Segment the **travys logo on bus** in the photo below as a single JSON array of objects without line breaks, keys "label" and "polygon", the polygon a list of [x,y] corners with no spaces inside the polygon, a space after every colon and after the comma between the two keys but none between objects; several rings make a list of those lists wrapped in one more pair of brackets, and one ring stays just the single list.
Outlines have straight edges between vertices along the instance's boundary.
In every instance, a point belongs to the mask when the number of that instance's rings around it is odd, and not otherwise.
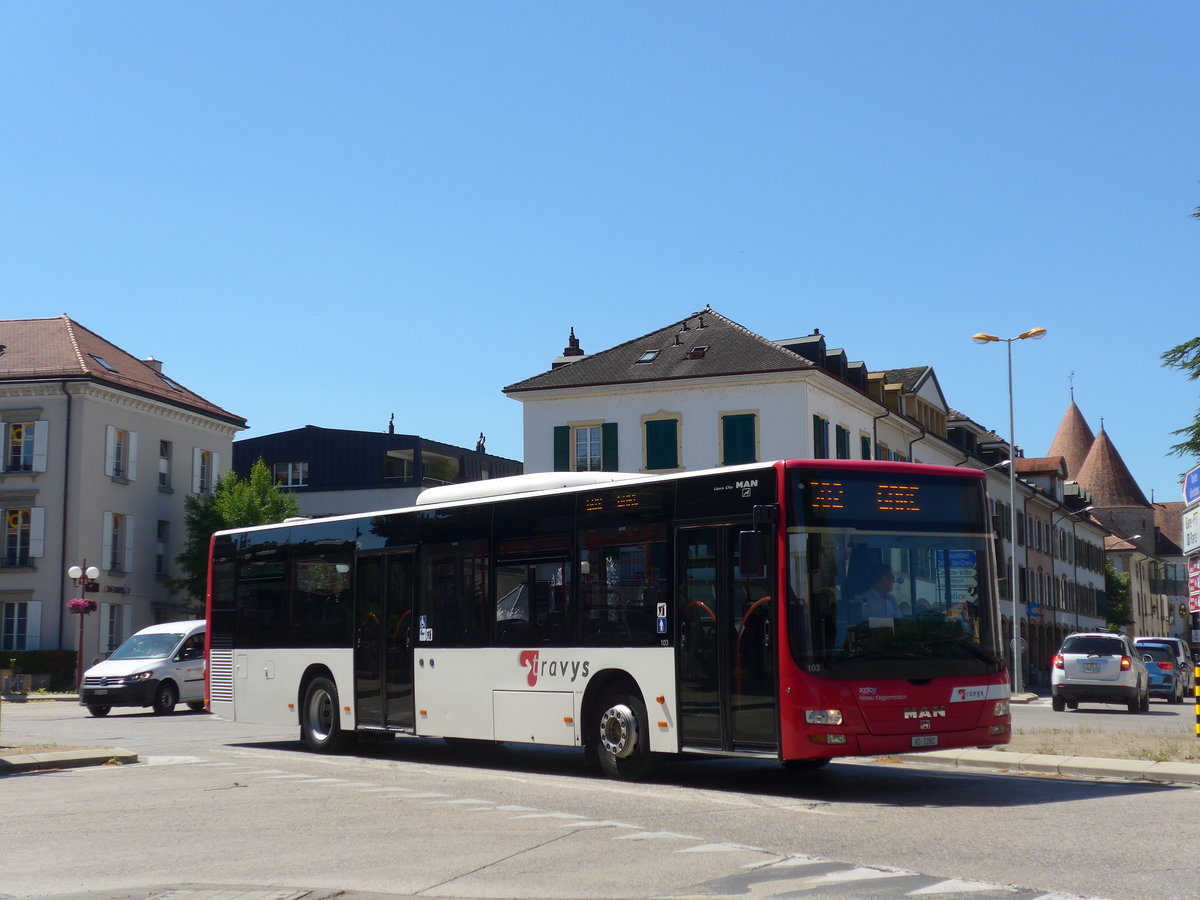
[{"label": "travys logo on bus", "polygon": [[530,687],[537,685],[539,677],[554,678],[566,678],[572,683],[581,677],[585,678],[589,676],[590,661],[586,660],[541,659],[539,650],[525,650],[519,654],[518,665],[527,669],[526,681]]}]

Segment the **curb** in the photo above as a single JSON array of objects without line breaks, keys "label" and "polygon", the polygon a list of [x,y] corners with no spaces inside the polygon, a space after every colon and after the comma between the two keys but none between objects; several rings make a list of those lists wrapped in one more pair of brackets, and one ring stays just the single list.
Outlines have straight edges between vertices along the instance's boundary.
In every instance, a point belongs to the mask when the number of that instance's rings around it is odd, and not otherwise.
[{"label": "curb", "polygon": [[1020,754],[1003,751],[975,750],[968,749],[897,755],[897,759],[907,763],[985,770],[1036,775],[1050,775],[1115,779],[1200,786],[1200,764],[1138,760],[1056,756],[1045,754]]},{"label": "curb", "polygon": [[88,750],[51,750],[34,753],[0,756],[0,777],[12,774],[47,771],[67,768],[108,765],[122,765],[136,763],[140,760],[136,753],[118,748],[101,748]]}]

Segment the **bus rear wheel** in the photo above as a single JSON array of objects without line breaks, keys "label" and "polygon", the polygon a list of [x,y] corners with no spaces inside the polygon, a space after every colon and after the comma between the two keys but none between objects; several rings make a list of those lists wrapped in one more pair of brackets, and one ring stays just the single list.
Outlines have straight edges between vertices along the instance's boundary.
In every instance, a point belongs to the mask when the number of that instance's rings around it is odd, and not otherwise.
[{"label": "bus rear wheel", "polygon": [[650,752],[648,720],[644,702],[632,692],[620,690],[608,694],[600,705],[597,726],[596,753],[602,769],[608,776],[624,780],[635,781],[648,777],[658,767],[658,759]]},{"label": "bus rear wheel", "polygon": [[340,725],[339,702],[336,686],[328,677],[316,677],[307,687],[301,711],[301,735],[309,749],[315,752],[329,754],[344,752],[353,743],[354,735],[343,730]]}]

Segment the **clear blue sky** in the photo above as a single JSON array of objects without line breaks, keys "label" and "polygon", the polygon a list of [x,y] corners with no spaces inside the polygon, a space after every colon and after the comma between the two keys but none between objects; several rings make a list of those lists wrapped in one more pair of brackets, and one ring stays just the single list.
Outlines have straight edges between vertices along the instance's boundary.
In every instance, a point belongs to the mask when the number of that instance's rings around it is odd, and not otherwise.
[{"label": "clear blue sky", "polygon": [[1040,325],[1049,337],[1015,345],[1017,441],[1030,457],[1044,454],[1067,405],[1072,371],[1077,403],[1095,431],[1103,424],[1147,495],[1174,500],[1186,461],[1164,454],[1200,405],[1200,385],[1160,366],[1160,352],[1200,333],[1196,265],[1200,248],[1200,117],[1198,113],[1200,6],[1193,2],[635,3],[162,3],[0,2],[0,319],[68,315],[132,353],[164,359],[168,375],[250,421],[252,436],[306,425],[382,431],[395,411],[398,430],[471,447],[482,430],[491,453],[522,458],[521,406],[499,390],[547,368],[574,327],[586,352],[601,350],[711,306],[769,339],[820,331],[872,369],[933,365],[950,405],[1007,436],[1005,347],[970,342],[977,330],[1007,337]]}]

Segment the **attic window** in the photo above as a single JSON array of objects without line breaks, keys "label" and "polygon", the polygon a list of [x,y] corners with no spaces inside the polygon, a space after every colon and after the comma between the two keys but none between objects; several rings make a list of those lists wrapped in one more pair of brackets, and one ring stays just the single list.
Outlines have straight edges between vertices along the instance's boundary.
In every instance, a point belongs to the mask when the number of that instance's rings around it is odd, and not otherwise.
[{"label": "attic window", "polygon": [[709,347],[708,345],[700,345],[693,348],[686,356],[687,359],[699,359],[704,358]]},{"label": "attic window", "polygon": [[636,361],[635,364],[646,364],[651,362],[659,355],[661,351],[657,349],[645,351]]},{"label": "attic window", "polygon": [[101,356],[94,354],[88,354],[105,369],[110,372],[117,373],[117,370]]},{"label": "attic window", "polygon": [[171,388],[176,391],[182,393],[184,390],[179,384],[167,376],[166,376],[161,373],[156,373],[161,380]]}]

